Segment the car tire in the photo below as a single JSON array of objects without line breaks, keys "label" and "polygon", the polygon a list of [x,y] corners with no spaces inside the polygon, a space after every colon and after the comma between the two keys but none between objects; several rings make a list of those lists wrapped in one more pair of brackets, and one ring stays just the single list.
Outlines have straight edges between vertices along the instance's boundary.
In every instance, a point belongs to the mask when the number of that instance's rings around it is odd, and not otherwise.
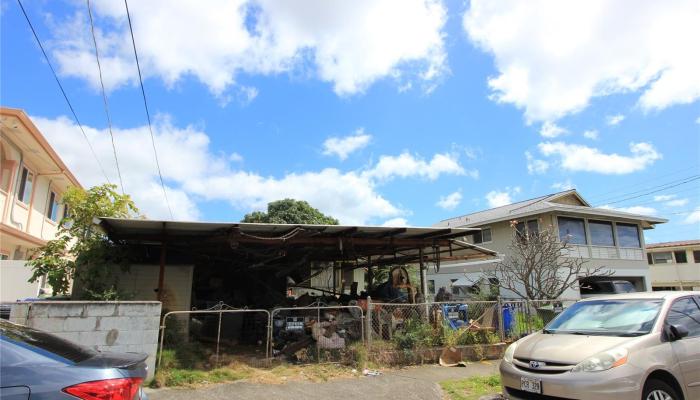
[{"label": "car tire", "polygon": [[676,389],[667,383],[661,380],[655,379],[651,379],[645,384],[643,392],[642,400],[682,400]]}]

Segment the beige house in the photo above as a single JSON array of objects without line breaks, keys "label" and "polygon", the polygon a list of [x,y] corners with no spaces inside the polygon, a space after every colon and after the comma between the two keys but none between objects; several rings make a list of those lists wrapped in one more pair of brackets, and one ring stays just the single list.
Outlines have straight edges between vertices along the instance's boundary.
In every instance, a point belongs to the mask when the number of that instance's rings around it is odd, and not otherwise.
[{"label": "beige house", "polygon": [[27,283],[32,271],[25,264],[32,254],[32,250],[55,238],[59,222],[67,211],[61,203],[61,197],[69,186],[81,186],[24,111],[2,107],[0,111],[0,130],[1,134],[0,149],[0,210],[1,214],[0,229],[0,301],[4,302],[38,296],[45,282]]},{"label": "beige house", "polygon": [[[607,209],[593,207],[575,190],[569,190],[441,221],[435,226],[448,227],[475,227],[483,230],[465,238],[468,242],[484,246],[499,253],[501,259],[508,255],[514,229],[532,231],[551,230],[561,238],[567,237],[572,246],[570,252],[562,257],[582,257],[590,268],[600,267],[613,273],[612,277],[600,277],[599,280],[626,280],[632,283],[638,291],[651,291],[651,281],[646,258],[643,230],[653,229],[656,224],[668,222],[662,218],[638,215]],[[493,268],[494,262],[490,261],[456,262],[442,265],[438,273],[432,272],[429,276],[429,288],[436,290],[443,287],[457,296],[465,295],[464,288],[472,285],[486,271]],[[579,290],[569,290],[562,296],[568,298],[579,298]],[[501,296],[510,297],[514,294],[501,291]],[[510,225],[517,220],[516,229]]]},{"label": "beige house", "polygon": [[688,240],[686,241],[681,241],[657,243],[647,245],[647,260],[650,267],[652,290],[700,290],[700,240]]}]

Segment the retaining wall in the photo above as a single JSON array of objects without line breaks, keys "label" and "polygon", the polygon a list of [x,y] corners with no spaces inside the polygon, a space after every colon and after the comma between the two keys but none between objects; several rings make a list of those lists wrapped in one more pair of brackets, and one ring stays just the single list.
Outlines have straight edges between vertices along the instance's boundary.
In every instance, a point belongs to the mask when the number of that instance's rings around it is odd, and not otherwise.
[{"label": "retaining wall", "polygon": [[149,378],[153,377],[157,348],[161,309],[161,303],[156,301],[129,301],[107,302],[79,301],[49,301],[45,302],[18,302],[12,305],[10,321],[54,334],[66,339],[101,351],[130,352],[144,353],[148,355],[147,361]]}]

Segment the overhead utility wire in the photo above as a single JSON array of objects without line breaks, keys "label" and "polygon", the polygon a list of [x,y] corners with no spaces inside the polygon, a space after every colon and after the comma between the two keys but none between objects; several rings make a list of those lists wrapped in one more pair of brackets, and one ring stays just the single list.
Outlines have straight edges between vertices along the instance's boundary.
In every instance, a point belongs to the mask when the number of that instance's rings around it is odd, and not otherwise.
[{"label": "overhead utility wire", "polygon": [[87,0],[87,5],[92,37],[95,50],[95,54],[99,75],[105,112],[108,124],[108,128],[111,140],[112,148],[121,189],[122,194],[124,194],[125,190],[119,165],[117,154],[112,127],[111,117],[110,115],[107,97],[104,84],[100,60],[94,27],[94,23],[90,4],[90,0]]},{"label": "overhead utility wire", "polygon": [[607,204],[614,204],[622,202],[641,197],[656,193],[675,187],[695,181],[700,179],[700,176],[695,176],[689,178],[682,182],[667,186],[660,189],[654,190],[634,196],[633,196],[612,202],[608,202]]},{"label": "overhead utility wire", "polygon": [[617,195],[610,196],[596,201],[602,203],[609,201],[617,200],[620,198],[626,198],[630,196],[656,189],[684,181],[688,179],[693,178],[700,177],[700,174],[694,174],[681,178],[673,180],[656,185],[648,187],[643,188],[638,190],[626,193],[622,193]]},{"label": "overhead utility wire", "polygon": [[146,97],[138,55],[134,37],[132,23],[128,6],[128,1],[124,0],[126,11],[134,53],[136,63],[138,72],[139,81],[149,128],[154,155],[161,186],[165,200],[167,206],[172,220],[174,218],[168,199],[159,162],[152,126],[151,120]]},{"label": "overhead utility wire", "polygon": [[97,163],[107,182],[111,184],[111,182],[102,164],[97,156],[93,147],[71,103],[45,50],[21,1],[22,0],[17,0],[18,3],[32,32],[35,39],[47,63],[64,98],[73,116],[75,121],[79,128],[89,147],[91,152]]},{"label": "overhead utility wire", "polygon": [[[628,189],[637,187],[641,184],[646,184],[654,181],[658,181],[670,176],[679,174],[691,170],[696,171],[700,170],[700,166],[695,165],[667,173],[648,179],[646,179],[642,182],[636,182],[632,184],[628,185],[624,185],[616,188],[616,189],[601,193],[596,196],[591,197],[590,200],[593,200],[595,202],[616,199],[614,198],[629,195],[623,192]],[[613,193],[622,193],[616,195]]]}]

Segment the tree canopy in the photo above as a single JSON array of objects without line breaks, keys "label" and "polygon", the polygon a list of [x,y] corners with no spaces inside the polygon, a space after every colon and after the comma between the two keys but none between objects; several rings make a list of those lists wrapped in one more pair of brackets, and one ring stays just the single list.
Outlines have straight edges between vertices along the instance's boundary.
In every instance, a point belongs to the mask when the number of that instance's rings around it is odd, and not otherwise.
[{"label": "tree canopy", "polygon": [[267,212],[257,211],[245,215],[241,222],[252,223],[270,223],[293,224],[313,224],[338,225],[338,220],[330,216],[325,215],[317,209],[312,207],[309,202],[291,199],[284,199],[268,203]]},{"label": "tree canopy", "polygon": [[128,258],[124,251],[110,242],[105,234],[93,223],[96,217],[134,218],[139,216],[137,207],[128,195],[118,194],[116,185],[104,184],[87,190],[71,187],[63,194],[62,203],[66,206],[68,211],[60,222],[56,238],[36,250],[35,256],[29,263],[34,272],[29,282],[35,282],[45,275],[54,295],[68,293],[72,279],[75,285],[81,285],[86,297],[106,299],[116,295],[114,277],[115,267],[127,267]]}]

